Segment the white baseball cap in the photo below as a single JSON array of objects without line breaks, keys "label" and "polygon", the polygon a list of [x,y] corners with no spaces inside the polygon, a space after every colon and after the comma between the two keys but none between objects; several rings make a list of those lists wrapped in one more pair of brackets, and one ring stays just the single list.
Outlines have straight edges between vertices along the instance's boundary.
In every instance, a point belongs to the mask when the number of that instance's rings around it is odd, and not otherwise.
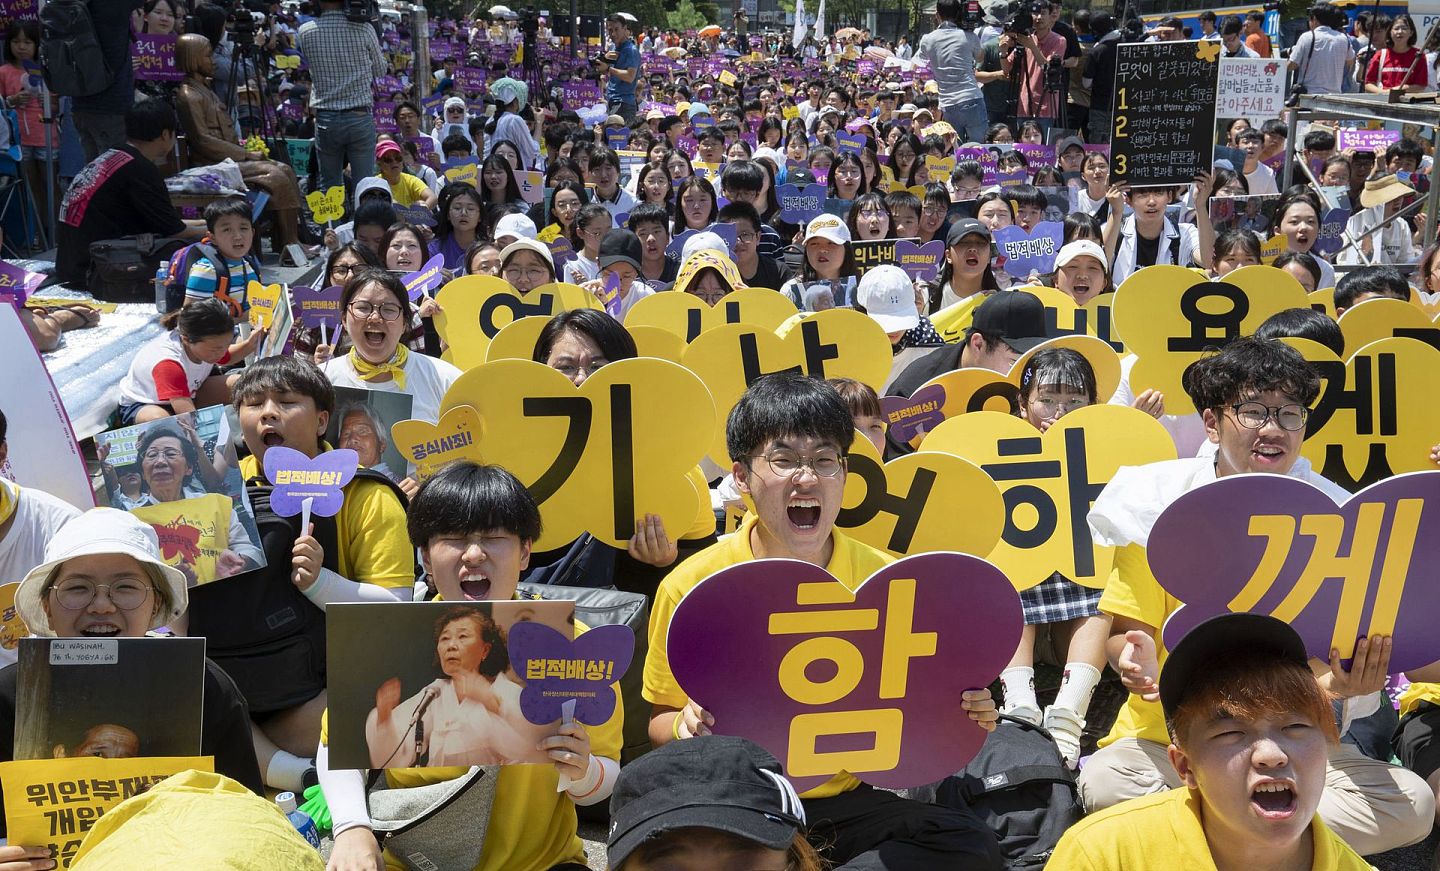
[{"label": "white baseball cap", "polygon": [[920,322],[915,300],[914,285],[909,276],[899,267],[887,264],[874,267],[867,271],[859,281],[856,293],[857,301],[869,317],[874,320],[889,334],[914,329]]},{"label": "white baseball cap", "polygon": [[1054,267],[1057,271],[1078,257],[1091,257],[1097,260],[1108,273],[1109,265],[1105,252],[1101,246],[1092,240],[1077,240],[1064,245],[1057,254],[1054,263]]},{"label": "white baseball cap", "polygon": [[47,586],[55,570],[69,559],[99,555],[122,555],[132,557],[145,567],[157,589],[169,599],[152,616],[149,628],[154,629],[172,622],[184,613],[188,605],[186,575],[159,559],[160,547],[156,530],[132,514],[111,508],[93,508],[66,522],[50,539],[45,547],[44,562],[30,571],[21,582],[15,594],[15,604],[20,616],[32,634],[47,637],[56,636],[43,605]]},{"label": "white baseball cap", "polygon": [[836,216],[826,213],[813,218],[807,226],[803,242],[808,243],[811,239],[822,238],[839,245],[847,245],[851,240],[851,235],[846,223]]},{"label": "white baseball cap", "polygon": [[680,262],[684,263],[693,255],[701,251],[712,250],[730,257],[730,250],[724,239],[719,234],[708,231],[703,231],[687,238],[682,248]]},{"label": "white baseball cap", "polygon": [[509,236],[512,240],[521,238],[535,240],[538,235],[538,231],[533,221],[526,215],[519,213],[511,213],[503,216],[496,223],[493,236],[496,241]]}]

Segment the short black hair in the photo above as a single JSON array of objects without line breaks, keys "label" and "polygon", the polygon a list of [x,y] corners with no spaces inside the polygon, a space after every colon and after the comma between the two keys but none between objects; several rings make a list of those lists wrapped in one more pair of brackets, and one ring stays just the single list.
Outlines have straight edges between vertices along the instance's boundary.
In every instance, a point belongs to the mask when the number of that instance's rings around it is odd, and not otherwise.
[{"label": "short black hair", "polygon": [[943,20],[953,22],[959,22],[963,6],[960,0],[937,0],[936,7],[936,14]]},{"label": "short black hair", "polygon": [[758,194],[764,186],[766,175],[764,169],[752,160],[741,160],[728,163],[720,176],[721,187],[738,193],[752,194]]},{"label": "short black hair", "polygon": [[619,171],[621,167],[620,157],[616,151],[604,145],[596,145],[590,150],[588,166],[592,170],[601,164],[607,164]]},{"label": "short black hair", "polygon": [[473,155],[474,151],[474,145],[472,141],[463,134],[457,132],[448,134],[442,141],[441,146],[442,154],[448,154],[452,152],[462,152],[469,155]]},{"label": "short black hair", "polygon": [[1302,142],[1303,149],[1307,151],[1330,151],[1335,149],[1337,140],[1335,134],[1329,130],[1312,128],[1304,136]]},{"label": "short black hair", "polygon": [[893,219],[893,214],[896,209],[907,208],[913,210],[918,217],[922,209],[921,199],[908,190],[896,190],[884,195],[885,208],[891,213]]},{"label": "short black hair", "polygon": [[781,372],[764,376],[753,382],[737,402],[729,416],[726,430],[727,450],[733,462],[743,462],[772,439],[788,436],[804,436],[834,444],[843,456],[847,453],[854,437],[854,422],[846,404],[834,387],[823,380],[791,372]]},{"label": "short black hair", "polygon": [[0,410],[0,444],[6,441],[8,426],[8,421],[2,410]]},{"label": "short black hair", "polygon": [[1400,272],[1392,266],[1384,265],[1376,265],[1359,268],[1350,272],[1340,279],[1334,294],[1334,302],[1337,309],[1347,309],[1353,306],[1357,297],[1364,295],[1386,296],[1404,300],[1409,300],[1410,287]]},{"label": "short black hair", "polygon": [[221,219],[228,216],[238,216],[248,221],[252,220],[251,208],[249,203],[244,197],[226,197],[208,203],[204,209],[203,216],[207,229],[213,232]]},{"label": "short black hair", "polygon": [[457,460],[445,465],[422,485],[410,504],[407,515],[407,531],[413,547],[424,548],[435,536],[471,533],[499,529],[515,535],[523,541],[532,542],[539,538],[543,528],[540,511],[528,489],[509,472],[500,466],[482,464],[467,460]]},{"label": "short black hair", "polygon": [[1063,385],[1083,390],[1092,405],[1098,400],[1098,388],[1093,366],[1083,354],[1070,348],[1049,348],[1036,353],[1027,360],[1020,376],[1020,395],[1027,398],[1043,385]]},{"label": "short black hair", "polygon": [[606,359],[611,362],[638,357],[638,351],[633,338],[620,322],[606,312],[593,309],[570,309],[557,314],[546,323],[536,341],[532,357],[535,362],[545,363],[555,342],[566,332],[580,333],[594,341]]},{"label": "short black hair", "polygon": [[759,213],[750,203],[737,200],[728,203],[720,209],[718,219],[722,223],[733,223],[737,221],[746,221],[758,232],[762,223]]},{"label": "short black hair", "polygon": [[1345,343],[1343,334],[1335,320],[1324,313],[1308,307],[1282,310],[1270,316],[1256,330],[1255,337],[1260,339],[1301,338],[1317,342],[1332,350],[1338,356],[1343,357]]},{"label": "short black hair", "polygon": [[1323,278],[1323,273],[1318,260],[1313,254],[1306,252],[1285,251],[1276,257],[1270,264],[1276,268],[1282,268],[1293,263],[1300,265],[1311,275],[1318,289],[1320,283]]},{"label": "short black hair", "polygon": [[662,205],[647,202],[638,204],[630,211],[626,224],[626,228],[635,233],[641,225],[651,223],[659,224],[669,230],[670,212]]},{"label": "short black hair", "polygon": [[127,139],[139,142],[153,142],[161,139],[166,132],[173,133],[178,130],[178,120],[174,109],[169,103],[157,98],[146,98],[135,103],[125,113],[125,130]]},{"label": "short black hair", "polygon": [[391,201],[365,200],[370,193],[368,190],[356,208],[353,218],[352,227],[363,225],[369,226],[373,225],[388,228],[396,222],[396,215]]},{"label": "short black hair", "polygon": [[1405,137],[1391,144],[1386,150],[1385,159],[1387,163],[1398,158],[1411,158],[1418,162],[1424,159],[1424,148],[1416,139]]},{"label": "short black hair", "polygon": [[178,330],[181,337],[191,342],[196,342],[219,335],[233,335],[235,323],[228,305],[223,301],[214,297],[199,300],[167,313],[160,321],[163,328]]},{"label": "short black hair", "polygon": [[1262,392],[1276,390],[1293,397],[1302,405],[1310,406],[1320,391],[1320,378],[1299,352],[1275,339],[1243,337],[1231,341],[1217,352],[1205,357],[1189,366],[1183,376],[1183,386],[1198,411],[1208,409],[1218,412],[1226,406],[1239,402],[1246,391]]},{"label": "short black hair", "polygon": [[1198,20],[1203,21],[1201,22],[1208,21],[1213,22],[1217,20],[1217,16],[1215,12],[1211,10],[1203,10],[1198,16]]},{"label": "short black hair", "polygon": [[1021,184],[1007,188],[1002,191],[1005,198],[1020,206],[1027,206],[1043,210],[1049,207],[1049,201],[1045,194],[1033,185]]},{"label": "short black hair", "polygon": [[252,400],[257,400],[272,393],[294,393],[311,398],[318,412],[330,412],[334,410],[335,398],[333,387],[322,371],[312,363],[301,358],[282,356],[273,356],[248,363],[232,387],[232,403],[237,409]]}]

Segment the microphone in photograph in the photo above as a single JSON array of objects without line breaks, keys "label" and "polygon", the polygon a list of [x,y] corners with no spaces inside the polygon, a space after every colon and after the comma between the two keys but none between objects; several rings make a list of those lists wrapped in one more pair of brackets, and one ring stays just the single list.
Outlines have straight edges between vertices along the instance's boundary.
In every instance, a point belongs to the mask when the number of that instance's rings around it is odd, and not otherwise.
[{"label": "microphone in photograph", "polygon": [[439,690],[433,686],[426,689],[414,713],[415,756],[418,764],[422,752],[424,737],[423,715],[428,706],[439,696]]}]

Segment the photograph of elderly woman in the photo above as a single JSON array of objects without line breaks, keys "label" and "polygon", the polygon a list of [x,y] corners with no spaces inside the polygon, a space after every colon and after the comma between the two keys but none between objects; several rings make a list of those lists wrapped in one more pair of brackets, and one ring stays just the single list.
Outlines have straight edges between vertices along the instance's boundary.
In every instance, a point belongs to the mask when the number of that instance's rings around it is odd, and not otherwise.
[{"label": "photograph of elderly woman", "polygon": [[338,604],[327,610],[330,760],[335,768],[403,768],[551,762],[537,742],[556,733],[560,723],[532,724],[521,713],[520,696],[526,683],[511,665],[507,641],[510,628],[523,621],[540,622],[573,639],[573,602],[560,601],[436,602],[425,603]]},{"label": "photograph of elderly woman", "polygon": [[236,459],[236,453],[224,407],[215,406],[100,434],[95,438],[105,484],[98,500],[101,504],[129,511],[155,528],[160,540],[162,559],[184,572],[192,586],[236,575],[265,565],[265,558]]}]

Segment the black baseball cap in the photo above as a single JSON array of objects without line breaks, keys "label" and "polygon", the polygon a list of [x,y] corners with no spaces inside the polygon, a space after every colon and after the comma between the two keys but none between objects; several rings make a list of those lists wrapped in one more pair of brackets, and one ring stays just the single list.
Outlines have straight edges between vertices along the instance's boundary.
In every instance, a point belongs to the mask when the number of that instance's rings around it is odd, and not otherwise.
[{"label": "black baseball cap", "polygon": [[971,326],[966,335],[967,340],[976,331],[988,336],[998,336],[1008,345],[1022,355],[1047,340],[1045,324],[1044,307],[1038,297],[1021,291],[1002,291],[993,294],[975,310]]},{"label": "black baseball cap", "polygon": [[773,849],[787,849],[805,823],[803,807],[791,784],[784,778],[779,761],[756,744],[741,738],[713,735],[673,741],[640,757],[622,770],[610,800],[611,827],[607,842],[609,867],[617,868],[644,842],[675,829],[694,827],[723,831]]},{"label": "black baseball cap", "polygon": [[946,246],[951,247],[957,244],[965,237],[971,235],[980,235],[989,243],[992,238],[991,230],[984,224],[973,218],[962,218],[952,223],[947,234]]},{"label": "black baseball cap", "polygon": [[1186,691],[1197,674],[1239,651],[1273,657],[1278,660],[1292,662],[1303,667],[1308,665],[1309,658],[1301,637],[1288,623],[1268,615],[1245,613],[1227,613],[1204,621],[1189,631],[1170,651],[1161,672],[1159,687],[1160,699],[1166,720],[1173,716],[1185,697]]},{"label": "black baseball cap", "polygon": [[643,253],[642,243],[634,233],[625,229],[611,228],[603,238],[598,249],[598,264],[602,269],[618,262],[625,262],[640,270]]}]

